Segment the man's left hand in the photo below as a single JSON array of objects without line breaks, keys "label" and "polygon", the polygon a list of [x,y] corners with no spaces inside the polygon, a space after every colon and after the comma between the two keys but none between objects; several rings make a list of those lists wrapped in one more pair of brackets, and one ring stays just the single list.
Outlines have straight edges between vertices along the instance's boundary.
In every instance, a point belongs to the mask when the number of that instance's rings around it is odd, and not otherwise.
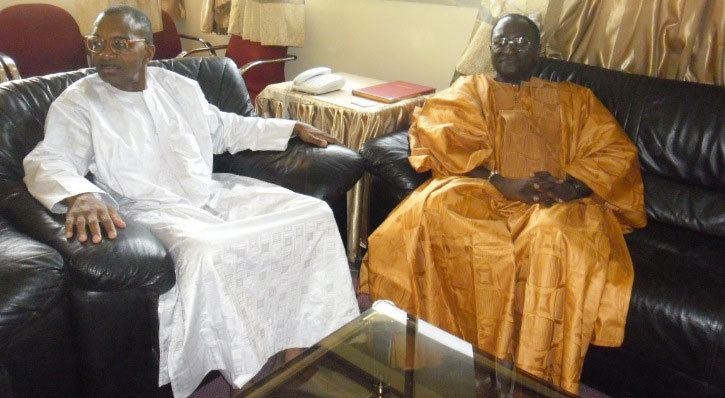
[{"label": "man's left hand", "polygon": [[328,134],[308,124],[301,122],[297,122],[292,130],[302,141],[322,147],[326,147],[330,143],[339,145],[343,145],[340,141]]},{"label": "man's left hand", "polygon": [[579,199],[580,195],[570,180],[561,180],[546,171],[539,171],[532,174],[533,187],[540,195],[542,200],[544,199],[560,203],[569,201]]}]

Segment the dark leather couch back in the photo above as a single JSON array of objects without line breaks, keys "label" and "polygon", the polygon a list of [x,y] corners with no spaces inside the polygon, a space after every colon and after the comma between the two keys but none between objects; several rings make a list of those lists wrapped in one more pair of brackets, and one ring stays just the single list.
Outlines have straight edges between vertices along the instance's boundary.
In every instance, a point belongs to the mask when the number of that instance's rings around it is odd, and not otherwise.
[{"label": "dark leather couch back", "polygon": [[725,122],[725,87],[652,78],[551,59],[541,59],[534,74],[544,79],[556,81],[567,80],[590,88],[613,114],[638,148],[644,181],[648,216],[654,220],[720,236],[725,237]]},{"label": "dark leather couch back", "polygon": [[[96,72],[90,68],[77,71],[8,82],[0,84],[0,180],[21,180],[24,175],[22,160],[37,144],[43,137],[44,123],[49,106],[66,88],[76,81]],[[234,62],[228,58],[204,57],[153,61],[150,65],[169,69],[200,82],[201,88],[208,101],[224,111],[238,113],[246,116],[255,115],[245,84]]]}]

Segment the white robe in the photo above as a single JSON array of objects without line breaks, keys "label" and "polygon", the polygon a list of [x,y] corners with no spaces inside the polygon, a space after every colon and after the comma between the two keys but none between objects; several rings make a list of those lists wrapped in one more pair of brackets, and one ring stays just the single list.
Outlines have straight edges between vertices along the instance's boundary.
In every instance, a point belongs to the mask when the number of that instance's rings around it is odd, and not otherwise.
[{"label": "white robe", "polygon": [[[54,212],[65,212],[64,198],[88,191],[120,210],[122,215],[146,226],[164,243],[175,261],[177,284],[160,298],[160,385],[171,382],[175,396],[189,396],[209,371],[216,369],[238,388],[251,378],[271,355],[285,348],[310,346],[359,314],[343,247],[331,210],[325,202],[252,178],[212,173],[212,154],[245,150],[284,150],[295,122],[276,119],[247,118],[222,112],[206,101],[197,82],[166,70],[150,67],[147,72],[147,88],[141,92],[125,92],[114,88],[94,74],[73,84],[49,107],[44,140],[24,159],[26,185],[36,199]],[[83,177],[90,171],[96,177],[96,186]]]}]

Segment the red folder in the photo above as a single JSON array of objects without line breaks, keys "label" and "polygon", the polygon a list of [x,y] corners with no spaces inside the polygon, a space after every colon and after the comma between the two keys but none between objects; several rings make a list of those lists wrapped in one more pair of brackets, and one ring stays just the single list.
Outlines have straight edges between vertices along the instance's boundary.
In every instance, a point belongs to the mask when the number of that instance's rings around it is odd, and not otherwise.
[{"label": "red folder", "polygon": [[393,82],[385,83],[353,90],[351,94],[386,103],[393,103],[405,99],[427,94],[435,93],[435,88],[402,81],[395,81]]}]

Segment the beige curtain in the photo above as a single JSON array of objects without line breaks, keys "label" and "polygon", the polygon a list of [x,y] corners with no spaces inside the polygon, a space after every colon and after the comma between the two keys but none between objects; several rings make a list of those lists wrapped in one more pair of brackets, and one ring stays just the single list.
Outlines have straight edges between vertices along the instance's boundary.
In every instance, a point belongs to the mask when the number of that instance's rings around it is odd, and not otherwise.
[{"label": "beige curtain", "polygon": [[201,12],[201,22],[200,29],[202,32],[222,34],[226,34],[228,29],[231,6],[231,0],[203,0]]},{"label": "beige curtain", "polygon": [[201,32],[209,32],[234,34],[251,41],[259,42],[263,45],[300,46],[304,45],[304,12],[305,0],[203,0],[201,19]]},{"label": "beige curtain", "polygon": [[456,69],[461,74],[484,73],[493,73],[489,60],[488,46],[492,25],[498,17],[510,12],[518,12],[523,14],[538,13],[540,17],[545,52],[547,56],[645,75],[713,84],[725,85],[725,7],[722,0],[507,0],[483,0],[479,12],[469,45],[458,62]]},{"label": "beige curtain", "polygon": [[161,9],[161,5],[160,0],[75,0],[78,22],[82,33],[87,34],[91,32],[93,23],[100,12],[109,7],[114,5],[125,4],[138,8],[144,12],[151,20],[153,31],[157,32],[162,30]]}]

